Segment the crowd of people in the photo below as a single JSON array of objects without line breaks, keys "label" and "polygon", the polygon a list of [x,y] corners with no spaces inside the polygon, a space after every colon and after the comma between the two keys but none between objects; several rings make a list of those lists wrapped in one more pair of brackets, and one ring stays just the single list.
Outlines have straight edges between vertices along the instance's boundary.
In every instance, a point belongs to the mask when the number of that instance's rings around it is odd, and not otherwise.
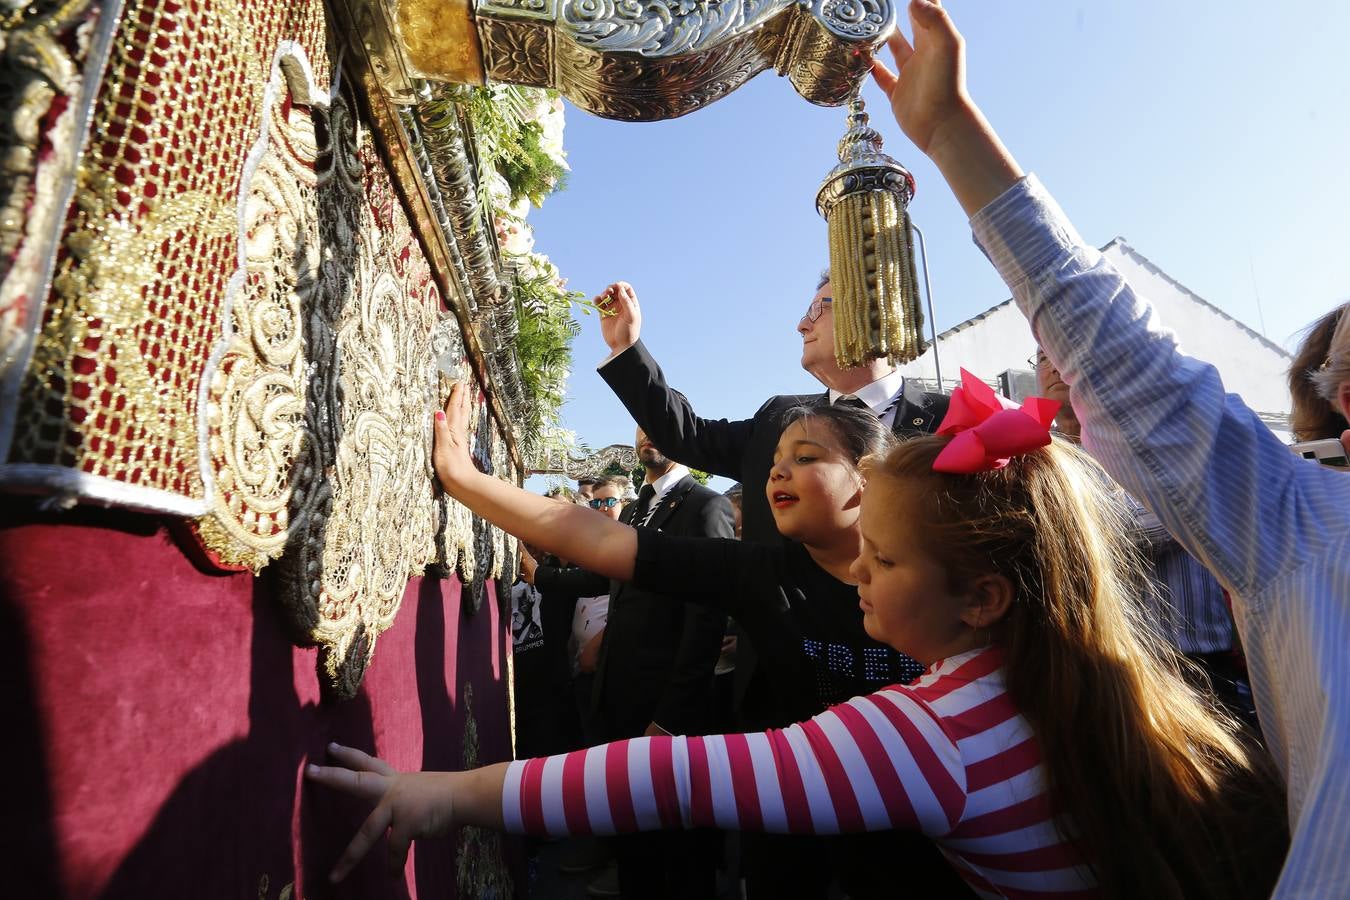
[{"label": "crowd of people", "polygon": [[[534,835],[613,835],[619,893],[628,898],[713,897],[721,831],[742,832],[739,869],[747,897],[1334,897],[1350,882],[1350,689],[1343,660],[1350,638],[1350,477],[1290,451],[1205,363],[1185,355],[1133,287],[1080,237],[1043,186],[1019,167],[966,92],[962,37],[938,2],[911,0],[912,41],[898,32],[889,39],[897,72],[878,60],[873,71],[904,134],[938,166],[1041,346],[1034,363],[1042,396],[1017,406],[968,373],[949,396],[916,390],[884,359],[849,370],[834,362],[831,282],[824,277],[799,324],[803,365],[825,388],[823,394],[773,397],[744,421],[701,419],[640,341],[641,309],[632,286],[616,282],[598,297],[609,356],[598,370],[637,422],[642,488],[626,508],[622,483],[584,485],[585,507],[532,494],[477,471],[468,450],[468,391],[457,385],[435,424],[435,473],[446,492],[542,554],[525,558],[515,641],[571,633],[541,660],[537,708],[557,718],[521,735],[522,759],[463,773],[400,773],[357,748],[330,746],[333,765],[309,767],[311,781],[369,799],[375,807],[332,873],[340,879],[382,838],[400,870],[412,840],[469,824]],[[1337,442],[1350,454],[1350,303],[1311,327],[1290,372],[1296,438]],[[737,504],[695,482],[686,465],[740,482]]]}]

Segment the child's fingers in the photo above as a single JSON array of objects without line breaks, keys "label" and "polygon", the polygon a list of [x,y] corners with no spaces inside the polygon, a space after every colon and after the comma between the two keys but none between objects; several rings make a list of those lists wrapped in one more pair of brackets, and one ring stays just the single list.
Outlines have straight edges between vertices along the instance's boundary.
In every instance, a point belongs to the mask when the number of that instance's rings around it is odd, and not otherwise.
[{"label": "child's fingers", "polygon": [[469,420],[470,392],[467,381],[458,381],[452,386],[450,394],[445,403],[444,416],[437,416],[434,425],[437,441],[445,447],[453,443],[456,436],[463,433]]},{"label": "child's fingers", "polygon": [[389,786],[389,776],[377,772],[353,770],[346,767],[309,765],[306,770],[306,779],[371,802],[377,802],[383,797]]},{"label": "child's fingers", "polygon": [[382,803],[373,810],[343,853],[330,876],[331,881],[338,882],[345,878],[389,828],[392,816],[392,812],[388,805]]},{"label": "child's fingers", "polygon": [[920,31],[924,32],[923,36],[925,40],[934,39],[946,44],[954,44],[960,41],[960,35],[947,11],[939,3],[932,0],[912,0],[910,7],[910,17],[918,40]]},{"label": "child's fingers", "polygon": [[897,26],[887,39],[887,43],[892,53],[897,69],[902,69],[914,53],[914,49],[901,30]]},{"label": "child's fingers", "polygon": [[898,81],[898,75],[890,70],[880,58],[874,58],[871,71],[872,76],[882,91],[888,96],[892,94]]},{"label": "child's fingers", "polygon": [[402,872],[405,866],[412,841],[413,835],[395,822],[389,833],[388,849],[389,855],[388,862],[390,874],[396,876]]},{"label": "child's fingers", "polygon": [[451,391],[445,402],[444,411],[447,417],[451,416],[458,403],[460,396],[464,392],[463,381],[456,381],[451,387]]},{"label": "child's fingers", "polygon": [[356,748],[343,746],[334,742],[329,744],[328,749],[329,754],[332,758],[348,768],[361,771],[368,771],[387,776],[393,776],[398,774],[397,770],[381,759],[366,753]]}]

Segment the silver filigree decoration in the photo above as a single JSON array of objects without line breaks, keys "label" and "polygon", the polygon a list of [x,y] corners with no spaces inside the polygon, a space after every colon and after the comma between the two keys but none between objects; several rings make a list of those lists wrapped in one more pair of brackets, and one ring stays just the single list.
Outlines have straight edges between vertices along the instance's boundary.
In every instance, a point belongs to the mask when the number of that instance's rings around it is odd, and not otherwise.
[{"label": "silver filigree decoration", "polygon": [[564,0],[559,19],[559,32],[580,46],[602,52],[623,51],[658,58],[705,52],[762,26],[785,9],[795,5],[794,0],[630,0]]},{"label": "silver filigree decoration", "polygon": [[864,39],[878,38],[884,34],[883,29],[889,30],[889,25],[893,23],[892,6],[885,0],[814,0],[813,13],[835,33],[845,38]]},{"label": "silver filigree decoration", "polygon": [[556,0],[480,0],[477,7],[478,16],[529,18],[551,21],[557,16]]},{"label": "silver filigree decoration", "polygon": [[[469,64],[440,69],[424,54],[440,32],[402,33],[394,23],[390,0],[337,0],[336,8],[371,59],[377,82],[395,103],[414,104],[429,98],[418,93],[425,79],[480,83],[488,81],[556,88],[584,110],[610,118],[647,122],[680,116],[723,97],[760,72],[772,68],[787,78],[802,97],[815,104],[840,105],[856,92],[869,70],[873,53],[895,23],[894,0],[477,0],[463,13],[462,26],[477,30],[478,58]],[[414,46],[426,67],[412,64]],[[443,49],[449,54],[466,46],[464,42]],[[398,33],[392,53],[388,39]]]},{"label": "silver filigree decoration", "polygon": [[632,446],[615,444],[590,453],[568,453],[556,452],[551,456],[541,460],[532,468],[530,474],[562,475],[570,479],[599,475],[612,466],[616,464],[628,472],[639,465],[635,450]]}]

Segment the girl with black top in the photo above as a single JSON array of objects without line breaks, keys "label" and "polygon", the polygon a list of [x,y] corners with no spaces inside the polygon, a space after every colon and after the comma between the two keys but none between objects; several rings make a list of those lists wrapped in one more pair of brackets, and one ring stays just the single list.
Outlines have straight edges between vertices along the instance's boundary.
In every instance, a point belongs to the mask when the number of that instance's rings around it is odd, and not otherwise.
[{"label": "girl with black top", "polygon": [[754,645],[759,660],[739,704],[741,726],[752,729],[782,726],[884,685],[906,683],[922,673],[922,665],[865,634],[856,587],[846,572],[859,548],[858,501],[862,483],[856,467],[863,456],[884,451],[893,438],[874,415],[846,406],[799,409],[789,413],[765,490],[778,527],[793,542],[775,545],[680,537],[639,528],[632,580],[636,585],[665,590],[720,607],[733,617]]},{"label": "girl with black top", "polygon": [[[672,536],[653,529],[635,528],[543,499],[498,481],[499,489],[462,498],[473,510],[533,546],[582,562],[587,570],[690,601],[714,604],[734,618],[757,652],[758,663],[738,707],[743,729],[787,727],[852,698],[916,678],[925,668],[908,656],[866,635],[855,581],[848,572],[862,548],[859,518],[863,481],[857,465],[866,456],[884,453],[895,439],[874,414],[845,405],[800,408],[788,414],[765,490],[778,530],[791,541],[771,546],[724,539]],[[752,897],[824,897],[835,874],[851,898],[894,897],[897,886],[896,860],[903,860],[903,887],[915,896],[969,897],[969,890],[926,839],[909,833],[894,832],[831,837],[743,834],[743,852],[747,886]]]}]

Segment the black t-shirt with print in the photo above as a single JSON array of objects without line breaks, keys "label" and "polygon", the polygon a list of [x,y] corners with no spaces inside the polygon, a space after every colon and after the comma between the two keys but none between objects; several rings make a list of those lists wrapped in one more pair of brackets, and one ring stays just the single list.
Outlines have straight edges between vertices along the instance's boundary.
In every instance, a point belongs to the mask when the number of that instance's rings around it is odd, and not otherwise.
[{"label": "black t-shirt with print", "polygon": [[647,589],[678,594],[685,601],[712,604],[731,615],[754,646],[758,660],[739,708],[743,727],[754,729],[780,727],[809,718],[831,706],[888,685],[910,682],[924,671],[923,665],[866,635],[856,588],[835,578],[815,564],[803,546],[792,541],[778,546],[721,539],[679,537],[640,528],[633,584]]}]

